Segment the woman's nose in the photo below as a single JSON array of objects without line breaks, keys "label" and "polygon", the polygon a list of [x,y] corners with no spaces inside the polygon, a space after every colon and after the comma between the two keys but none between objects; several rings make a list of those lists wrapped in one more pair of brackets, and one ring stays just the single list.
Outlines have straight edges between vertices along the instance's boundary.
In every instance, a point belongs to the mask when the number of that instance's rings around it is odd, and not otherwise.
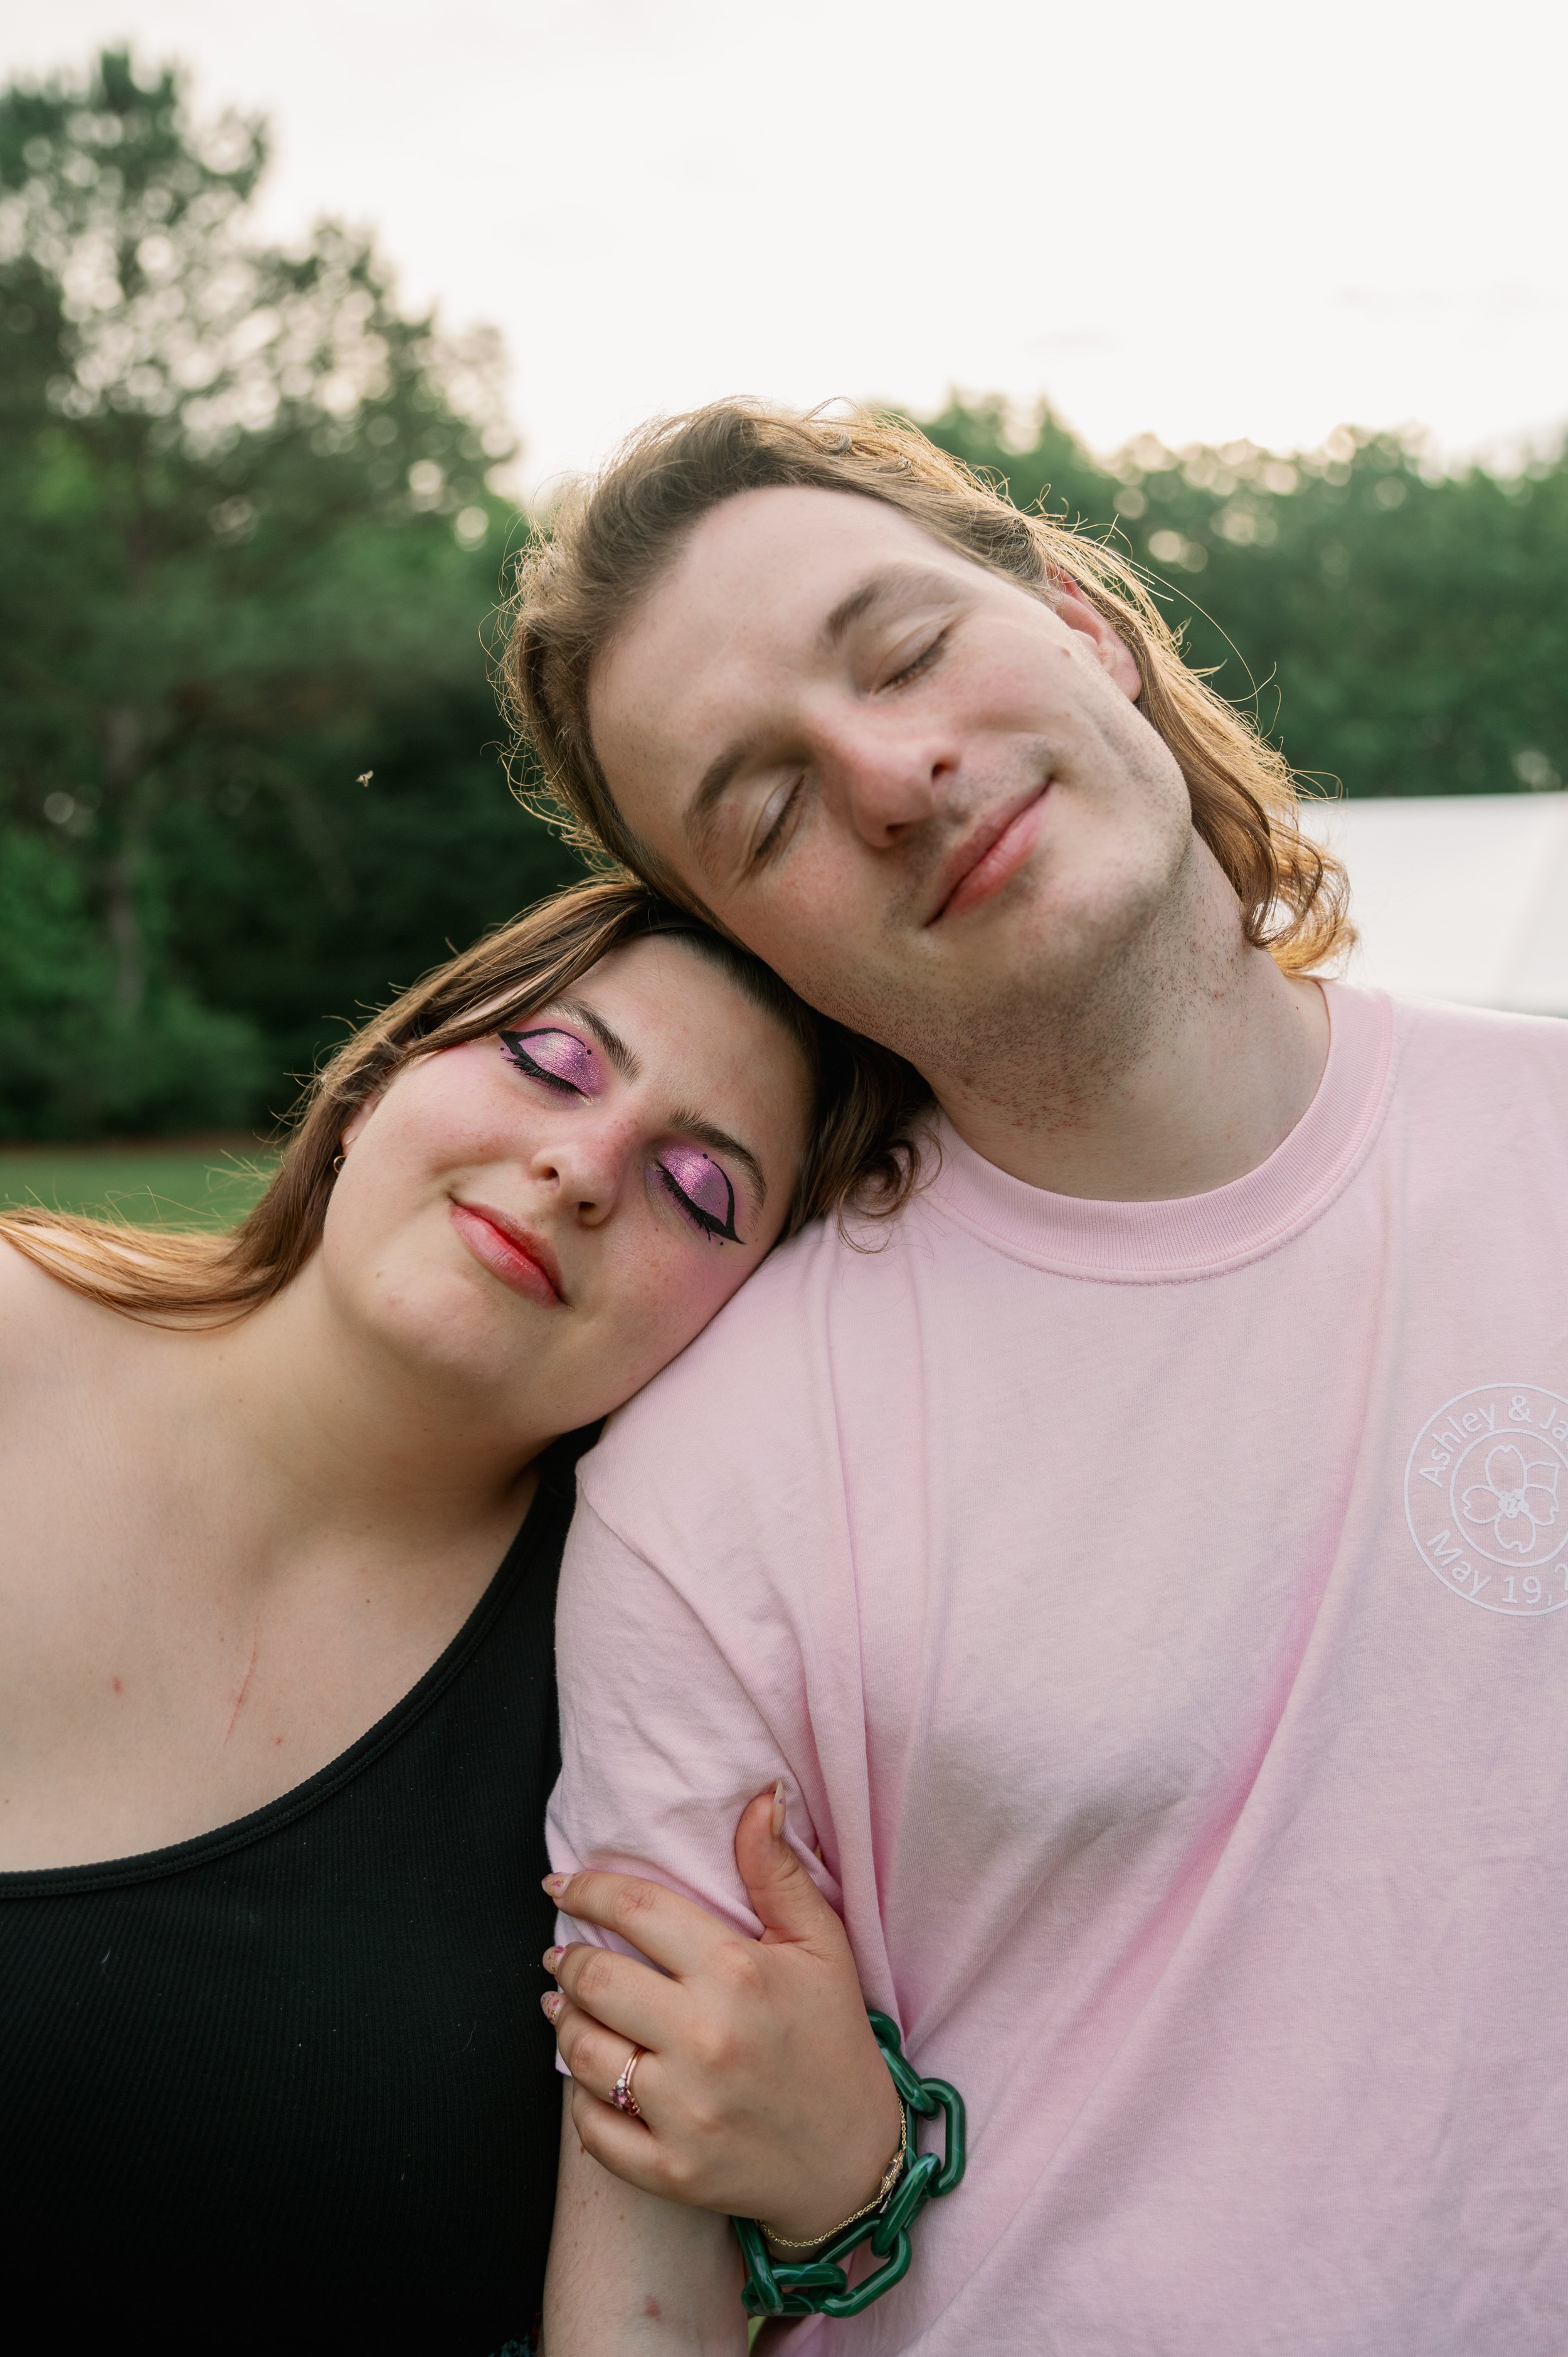
[{"label": "woman's nose", "polygon": [[556,1191],[562,1209],[589,1225],[608,1218],[624,1190],[634,1157],[634,1141],[624,1125],[585,1110],[564,1121],[536,1147],[531,1158],[531,1175]]}]

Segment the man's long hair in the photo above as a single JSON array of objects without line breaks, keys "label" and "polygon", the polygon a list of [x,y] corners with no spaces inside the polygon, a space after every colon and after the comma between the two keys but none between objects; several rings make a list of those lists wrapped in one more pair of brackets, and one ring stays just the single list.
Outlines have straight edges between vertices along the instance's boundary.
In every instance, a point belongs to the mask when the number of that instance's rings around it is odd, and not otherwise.
[{"label": "man's long hair", "polygon": [[907,514],[935,539],[1042,597],[1069,583],[1109,620],[1133,653],[1142,680],[1141,709],[1174,754],[1188,786],[1194,824],[1237,892],[1247,937],[1292,974],[1322,967],[1350,944],[1347,879],[1341,866],[1302,830],[1295,780],[1282,754],[1183,662],[1178,640],[1136,571],[1102,543],[1040,513],[1022,511],[995,486],[907,425],[858,414],[837,419],[730,399],[643,426],[596,478],[573,490],[521,556],[503,667],[503,690],[521,741],[543,771],[535,795],[583,848],[606,854],[669,898],[710,916],[692,890],[627,825],[609,790],[592,741],[586,707],[592,666],[705,513],[730,496],[758,488],[810,487],[875,498]]}]

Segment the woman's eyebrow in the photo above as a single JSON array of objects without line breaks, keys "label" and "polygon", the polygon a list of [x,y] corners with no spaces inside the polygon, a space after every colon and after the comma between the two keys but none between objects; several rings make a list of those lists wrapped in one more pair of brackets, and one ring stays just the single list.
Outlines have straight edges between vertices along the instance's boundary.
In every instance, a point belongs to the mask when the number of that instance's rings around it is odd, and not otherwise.
[{"label": "woman's eyebrow", "polygon": [[740,1166],[746,1178],[757,1210],[766,1205],[767,1183],[760,1165],[755,1155],[736,1138],[700,1115],[685,1110],[677,1110],[671,1116],[671,1126],[715,1153],[725,1155]]},{"label": "woman's eyebrow", "polygon": [[639,1060],[620,1036],[587,1002],[577,998],[564,997],[553,1002],[555,1008],[581,1025],[592,1034],[618,1071],[628,1081],[637,1080],[641,1071]]},{"label": "woman's eyebrow", "polygon": [[[743,1171],[758,1210],[765,1205],[768,1189],[759,1159],[740,1141],[697,1113],[681,1108],[672,1114],[671,1125],[714,1152],[729,1157]],[[642,1069],[635,1053],[601,1015],[585,1000],[567,997],[552,1002],[555,1009],[590,1031],[625,1079],[635,1080]]]}]

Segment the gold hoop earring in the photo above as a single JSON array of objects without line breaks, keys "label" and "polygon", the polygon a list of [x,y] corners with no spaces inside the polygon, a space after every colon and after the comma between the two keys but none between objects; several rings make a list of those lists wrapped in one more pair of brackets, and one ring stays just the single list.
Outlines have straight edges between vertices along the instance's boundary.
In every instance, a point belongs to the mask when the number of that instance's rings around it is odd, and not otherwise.
[{"label": "gold hoop earring", "polygon": [[331,1166],[334,1175],[340,1173],[343,1168],[346,1158],[346,1154],[340,1151],[334,1160]]}]

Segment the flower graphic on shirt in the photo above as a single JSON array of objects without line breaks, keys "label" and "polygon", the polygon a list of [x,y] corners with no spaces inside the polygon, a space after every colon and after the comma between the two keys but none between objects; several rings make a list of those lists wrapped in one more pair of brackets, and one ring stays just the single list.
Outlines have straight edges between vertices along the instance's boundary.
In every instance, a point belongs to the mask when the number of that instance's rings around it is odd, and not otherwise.
[{"label": "flower graphic on shirt", "polygon": [[1462,1510],[1470,1523],[1493,1525],[1499,1546],[1522,1555],[1535,1547],[1538,1531],[1551,1527],[1557,1521],[1559,1465],[1553,1461],[1529,1463],[1516,1446],[1500,1445],[1491,1449],[1485,1462],[1485,1480],[1464,1490]]}]

